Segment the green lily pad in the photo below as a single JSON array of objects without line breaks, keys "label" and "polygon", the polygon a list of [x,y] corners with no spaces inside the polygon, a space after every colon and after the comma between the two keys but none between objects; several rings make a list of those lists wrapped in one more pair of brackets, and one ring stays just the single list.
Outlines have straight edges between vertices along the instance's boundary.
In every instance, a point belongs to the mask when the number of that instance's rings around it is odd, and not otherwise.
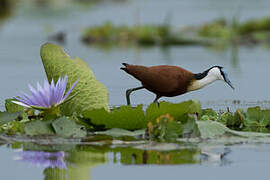
[{"label": "green lily pad", "polygon": [[87,111],[83,113],[84,118],[90,119],[90,123],[97,125],[105,125],[105,128],[118,128],[130,130],[142,129],[147,127],[147,124],[149,121],[156,125],[156,119],[162,115],[169,114],[177,121],[186,122],[188,118],[188,114],[192,113],[196,113],[201,114],[201,107],[199,102],[191,100],[189,101],[183,102],[179,104],[175,104],[167,102],[161,102],[159,106],[156,104],[151,104],[147,109],[145,113],[140,105],[134,108],[129,106],[122,106],[119,108],[114,108],[111,112],[107,112],[107,111],[103,109],[99,109]]},{"label": "green lily pad", "polygon": [[87,133],[86,130],[84,130],[83,126],[78,125],[74,120],[69,119],[66,117],[62,117],[57,119],[52,122],[52,126],[54,129],[57,135],[59,135],[65,137],[82,137],[86,136]]},{"label": "green lily pad", "polygon": [[41,120],[35,120],[26,123],[24,128],[26,135],[34,136],[39,135],[55,135],[55,132],[51,124],[52,122],[52,120],[43,121]]},{"label": "green lily pad", "polygon": [[218,119],[218,115],[217,112],[212,109],[203,109],[202,111],[202,115],[200,119],[201,120],[217,120]]},{"label": "green lily pad", "polygon": [[184,124],[183,132],[182,137],[187,138],[191,138],[200,137],[200,130],[198,128],[198,124],[197,126],[196,120],[197,118],[195,114],[191,114],[188,116],[188,120],[187,123]]},{"label": "green lily pad", "polygon": [[0,126],[1,126],[14,120],[18,118],[21,114],[20,112],[15,112],[11,113],[7,112],[0,112]]},{"label": "green lily pad", "polygon": [[14,101],[14,99],[6,99],[5,102],[5,107],[7,112],[11,113],[16,112],[20,112],[24,111],[24,107],[16,104],[11,101]]},{"label": "green lily pad", "polygon": [[115,108],[109,112],[103,109],[99,109],[85,112],[84,114],[84,118],[89,118],[91,122],[92,123],[96,125],[105,125],[105,128],[119,128],[131,130],[142,129],[147,127],[147,122],[145,118],[143,108],[142,110],[142,105],[140,105],[135,108],[133,108],[129,106],[122,106],[118,109],[119,108]]},{"label": "green lily pad", "polygon": [[223,136],[235,136],[247,138],[253,138],[266,137],[270,137],[270,133],[262,133],[248,132],[244,132],[232,130],[227,127],[219,122],[207,120],[208,121],[196,121],[196,123],[200,133],[200,137],[204,139],[213,138],[217,138]]},{"label": "green lily pad", "polygon": [[197,113],[200,115],[202,110],[201,111],[201,106],[199,101],[191,100],[190,101],[186,101],[178,104],[175,104],[167,102],[160,102],[159,107],[158,105],[154,103],[147,107],[146,112],[146,118],[149,122],[150,121],[155,124],[156,119],[160,116],[168,113],[169,114],[176,120],[178,121],[185,122],[188,120],[188,114]]},{"label": "green lily pad", "polygon": [[72,60],[69,55],[65,53],[63,49],[59,46],[51,43],[45,43],[41,48],[41,57],[44,67],[46,73],[49,81],[53,79],[56,83],[57,79],[66,75],[68,76],[67,90],[71,87],[75,81],[79,79],[77,84],[70,95],[71,96],[75,95],[75,97],[70,100],[62,105],[62,113],[65,115],[70,115],[74,112],[81,113],[88,110],[105,108],[104,109],[109,112],[108,99],[108,93],[107,88],[96,79],[93,73],[85,61],[77,57]]},{"label": "green lily pad", "polygon": [[261,110],[260,107],[253,107],[248,109],[246,113],[245,126],[250,127],[266,127],[270,122],[270,110]]}]

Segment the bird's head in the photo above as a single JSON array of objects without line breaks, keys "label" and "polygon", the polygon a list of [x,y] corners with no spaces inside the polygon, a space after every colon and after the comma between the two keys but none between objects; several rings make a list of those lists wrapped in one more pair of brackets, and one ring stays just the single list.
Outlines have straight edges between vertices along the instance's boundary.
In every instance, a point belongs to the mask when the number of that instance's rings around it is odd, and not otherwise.
[{"label": "bird's head", "polygon": [[207,75],[214,76],[215,76],[217,80],[222,80],[226,82],[233,90],[234,88],[228,76],[228,75],[223,67],[219,66],[214,66],[209,69],[208,70]]}]

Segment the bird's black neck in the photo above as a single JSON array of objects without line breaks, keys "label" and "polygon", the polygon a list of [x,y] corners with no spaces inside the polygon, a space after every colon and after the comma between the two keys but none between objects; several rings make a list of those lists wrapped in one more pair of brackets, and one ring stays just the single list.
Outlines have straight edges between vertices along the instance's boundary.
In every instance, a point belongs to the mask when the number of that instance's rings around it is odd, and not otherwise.
[{"label": "bird's black neck", "polygon": [[208,73],[211,69],[216,67],[221,69],[223,67],[219,66],[212,66],[212,67],[208,69],[201,73],[194,74],[194,76],[196,80],[200,80],[207,76]]},{"label": "bird's black neck", "polygon": [[200,80],[207,76],[208,73],[210,69],[207,70],[201,73],[198,73],[194,74],[194,76],[196,80]]}]

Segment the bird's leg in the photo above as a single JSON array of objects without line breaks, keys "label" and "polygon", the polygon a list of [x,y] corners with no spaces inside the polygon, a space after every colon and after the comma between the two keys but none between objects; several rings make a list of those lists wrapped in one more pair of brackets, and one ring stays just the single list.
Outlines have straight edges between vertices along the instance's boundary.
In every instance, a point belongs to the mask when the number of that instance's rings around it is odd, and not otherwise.
[{"label": "bird's leg", "polygon": [[156,97],[154,101],[153,102],[153,103],[157,103],[157,104],[159,108],[159,104],[158,99],[162,96],[156,95]]},{"label": "bird's leg", "polygon": [[127,105],[130,105],[130,96],[131,92],[145,88],[142,86],[140,87],[129,89],[126,90],[126,95]]}]

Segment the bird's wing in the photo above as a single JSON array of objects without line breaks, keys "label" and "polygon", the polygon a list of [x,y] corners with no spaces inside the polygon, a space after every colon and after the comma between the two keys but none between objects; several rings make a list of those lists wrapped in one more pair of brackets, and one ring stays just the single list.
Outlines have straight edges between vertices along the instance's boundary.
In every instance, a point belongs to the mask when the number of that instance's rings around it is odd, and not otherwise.
[{"label": "bird's wing", "polygon": [[169,93],[178,92],[180,94],[185,92],[188,85],[192,79],[194,77],[192,73],[182,68],[175,66],[152,66],[154,67],[149,67],[146,72],[145,72],[141,75],[140,79],[145,87],[155,92],[165,93]]}]

